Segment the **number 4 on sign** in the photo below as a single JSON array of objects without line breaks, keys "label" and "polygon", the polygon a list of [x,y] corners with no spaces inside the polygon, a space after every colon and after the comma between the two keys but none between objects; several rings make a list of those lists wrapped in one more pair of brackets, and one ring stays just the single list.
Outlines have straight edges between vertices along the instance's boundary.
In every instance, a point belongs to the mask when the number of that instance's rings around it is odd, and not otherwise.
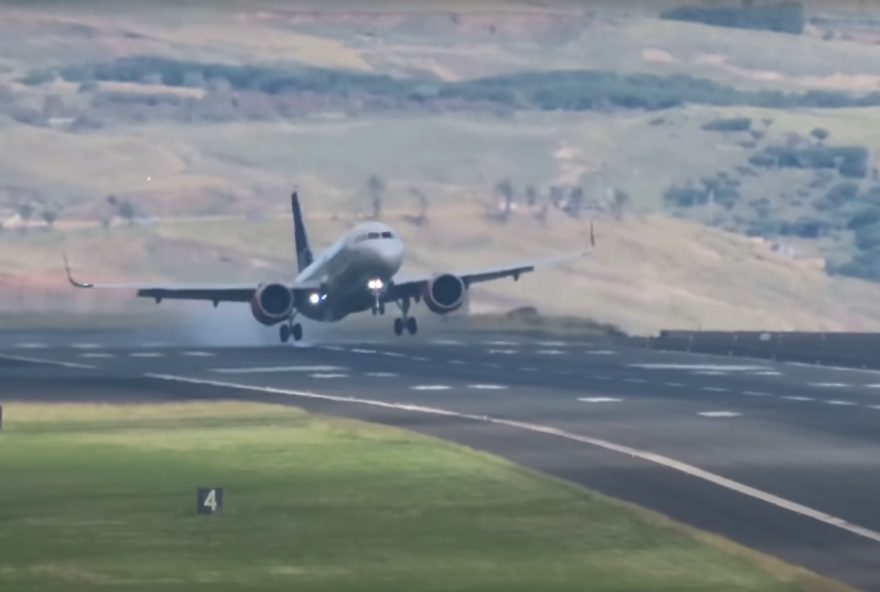
[{"label": "number 4 on sign", "polygon": [[211,489],[205,499],[203,505],[208,508],[213,512],[215,512],[218,506],[216,498],[216,489]]},{"label": "number 4 on sign", "polygon": [[206,488],[200,487],[197,491],[197,513],[203,515],[210,515],[222,511],[223,501],[223,488]]}]

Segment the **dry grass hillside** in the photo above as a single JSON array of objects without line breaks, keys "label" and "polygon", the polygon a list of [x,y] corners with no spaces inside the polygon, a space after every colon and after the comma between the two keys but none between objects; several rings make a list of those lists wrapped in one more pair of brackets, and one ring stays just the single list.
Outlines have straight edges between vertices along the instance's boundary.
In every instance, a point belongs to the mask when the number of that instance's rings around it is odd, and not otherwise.
[{"label": "dry grass hillside", "polygon": [[[657,112],[608,107],[580,112],[497,109],[484,105],[457,110],[372,112],[358,101],[325,104],[306,98],[285,116],[266,109],[275,98],[249,91],[231,95],[210,85],[172,86],[155,79],[78,83],[55,76],[37,83],[23,82],[32,73],[135,56],[232,65],[310,66],[348,72],[448,81],[519,72],[572,69],[696,76],[744,90],[869,92],[880,89],[880,46],[809,30],[802,36],[723,29],[656,19],[659,3],[624,2],[590,11],[577,3],[450,3],[440,12],[415,3],[387,2],[364,7],[350,3],[227,2],[207,4],[85,2],[69,12],[20,2],[0,6],[0,307],[9,311],[125,309],[127,299],[65,291],[59,253],[68,250],[81,270],[101,279],[132,280],[244,281],[291,275],[286,195],[295,183],[305,199],[315,242],[325,243],[371,209],[366,179],[377,174],[384,180],[383,217],[402,230],[408,244],[410,271],[462,269],[536,257],[581,246],[588,218],[596,218],[600,245],[591,257],[511,282],[478,287],[472,304],[476,311],[534,304],[543,312],[587,316],[642,333],[668,327],[815,329],[880,329],[880,285],[825,275],[822,257],[846,259],[853,240],[844,227],[809,243],[786,238],[787,257],[767,244],[699,223],[741,230],[756,222],[751,204],[765,199],[774,218],[796,221],[833,185],[847,180],[829,172],[820,184],[812,171],[777,168],[746,170],[751,156],[762,149],[810,139],[811,129],[828,130],[827,144],[863,146],[877,167],[879,108],[785,110],[753,107],[686,105]],[[719,222],[714,204],[686,212],[691,221],[671,219],[663,197],[669,188],[689,185],[721,173],[736,177],[743,200]],[[553,207],[545,224],[523,205],[527,186],[535,187],[543,203],[554,186],[583,188],[588,206],[578,220]],[[519,208],[507,224],[487,220],[486,210],[498,201],[496,182],[510,179]],[[175,108],[219,97],[232,105],[229,118],[214,120]],[[107,97],[143,106],[120,117],[74,125],[85,114],[109,114]],[[706,131],[707,122],[748,116],[752,135]],[[109,229],[109,194],[132,204],[136,224],[116,219]],[[430,224],[419,228],[401,219],[416,212],[419,196],[425,196]],[[53,230],[45,230],[42,215],[49,206],[59,217]],[[619,192],[629,196],[621,212],[609,207]],[[877,180],[869,176],[857,183],[866,192]],[[31,201],[36,207],[22,220],[21,206]],[[808,14],[819,14],[821,4],[806,2]]]}]

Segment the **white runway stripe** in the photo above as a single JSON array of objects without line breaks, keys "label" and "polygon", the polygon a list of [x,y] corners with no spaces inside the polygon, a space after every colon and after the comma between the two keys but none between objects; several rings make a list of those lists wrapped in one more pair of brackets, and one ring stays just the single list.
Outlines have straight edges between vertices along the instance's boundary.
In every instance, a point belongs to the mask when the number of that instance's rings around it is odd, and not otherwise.
[{"label": "white runway stripe", "polygon": [[353,353],[368,354],[374,354],[378,353],[377,351],[372,349],[357,348],[353,348],[349,350]]},{"label": "white runway stripe", "polygon": [[159,358],[164,357],[164,354],[159,352],[131,352],[128,356],[135,358]]},{"label": "white runway stripe", "polygon": [[250,374],[273,373],[298,372],[330,372],[346,370],[346,368],[337,366],[325,365],[299,365],[295,366],[257,367],[216,368],[212,371],[224,374]]},{"label": "white runway stripe", "polygon": [[15,345],[16,348],[21,349],[44,349],[48,348],[48,344],[44,343],[30,342],[25,343],[20,343]]},{"label": "white runway stripe", "polygon": [[836,406],[855,406],[856,402],[852,401],[842,400],[828,400],[823,403]]},{"label": "white runway stripe", "polygon": [[684,387],[684,384],[675,382],[668,382],[664,385],[675,388],[680,388]]},{"label": "white runway stripe", "polygon": [[773,396],[769,393],[757,391],[743,391],[743,394],[748,396],[759,397],[771,397]]},{"label": "white runway stripe", "polygon": [[699,412],[698,415],[709,418],[729,418],[738,417],[742,415],[742,414],[738,412],[728,411],[707,411],[703,412]]},{"label": "white runway stripe", "polygon": [[349,375],[342,373],[311,373],[310,377],[318,379],[326,379],[345,378]]},{"label": "white runway stripe", "polygon": [[770,370],[768,367],[755,365],[725,364],[694,364],[672,363],[638,363],[629,365],[633,367],[645,369],[668,370],[710,371],[731,372],[744,372]]},{"label": "white runway stripe", "polygon": [[582,397],[577,400],[586,403],[615,403],[622,402],[623,399],[611,397]]},{"label": "white runway stripe", "polygon": [[513,355],[518,353],[518,350],[510,349],[489,349],[487,353],[492,354]]},{"label": "white runway stripe", "polygon": [[198,384],[243,391],[266,393],[298,398],[331,401],[346,404],[357,404],[467,420],[512,428],[539,434],[548,435],[618,453],[626,457],[635,458],[702,480],[793,513],[875,542],[880,544],[880,532],[849,522],[841,518],[683,462],[660,454],[616,443],[606,440],[582,435],[545,425],[466,413],[408,403],[394,403],[348,396],[336,396],[303,391],[253,386],[169,375],[147,373],[148,377],[163,380],[191,384]]},{"label": "white runway stripe", "polygon": [[203,351],[186,351],[181,353],[183,356],[192,357],[215,357],[216,355],[215,353]]},{"label": "white runway stripe", "polygon": [[636,378],[626,378],[622,381],[629,383],[640,384],[644,384],[648,382],[644,379]]},{"label": "white runway stripe", "polygon": [[399,374],[392,372],[368,372],[364,374],[369,377],[382,378],[391,378],[398,377]]},{"label": "white runway stripe", "polygon": [[554,348],[565,347],[571,345],[566,342],[562,341],[536,341],[536,345],[541,347]]},{"label": "white runway stripe", "polygon": [[509,346],[518,346],[520,342],[499,340],[491,341],[484,342],[484,345],[508,347]]},{"label": "white runway stripe", "polygon": [[453,346],[460,346],[465,344],[461,341],[452,339],[434,339],[429,342],[434,345]]},{"label": "white runway stripe", "polygon": [[709,392],[729,392],[729,389],[725,388],[717,387],[703,387],[701,390]]},{"label": "white runway stripe", "polygon": [[103,352],[87,352],[79,354],[79,357],[84,358],[103,359],[110,358],[114,358],[115,354]]},{"label": "white runway stripe", "polygon": [[416,386],[409,387],[413,390],[420,391],[442,391],[449,390],[453,387],[446,385],[416,385]]},{"label": "white runway stripe", "polygon": [[469,384],[467,388],[478,390],[507,390],[508,388],[507,386],[494,384]]},{"label": "white runway stripe", "polygon": [[103,347],[103,344],[93,343],[74,343],[69,347],[76,349],[99,349]]},{"label": "white runway stripe", "polygon": [[601,355],[605,356],[610,355],[616,355],[616,352],[612,350],[602,349],[598,350],[588,350],[584,352],[587,355]]},{"label": "white runway stripe", "polygon": [[829,382],[820,382],[816,383],[810,383],[810,386],[821,388],[847,388],[851,385],[845,383]]},{"label": "white runway stripe", "polygon": [[540,349],[535,352],[539,355],[562,355],[566,353],[565,351],[557,349]]},{"label": "white runway stripe", "polygon": [[815,399],[811,397],[801,396],[783,396],[782,399],[791,401],[802,402],[814,401]]},{"label": "white runway stripe", "polygon": [[95,366],[70,362],[59,361],[25,356],[10,355],[2,354],[0,358],[6,360],[32,363],[49,365],[77,369],[95,369]]}]

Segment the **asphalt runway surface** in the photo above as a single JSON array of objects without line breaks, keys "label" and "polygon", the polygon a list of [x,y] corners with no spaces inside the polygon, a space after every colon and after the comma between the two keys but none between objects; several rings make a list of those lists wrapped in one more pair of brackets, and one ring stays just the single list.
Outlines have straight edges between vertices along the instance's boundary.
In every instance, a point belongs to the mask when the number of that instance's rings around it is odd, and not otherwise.
[{"label": "asphalt runway surface", "polygon": [[370,333],[306,346],[210,347],[161,342],[161,334],[104,332],[72,333],[38,332],[0,333],[0,400],[126,401],[234,398],[296,405],[312,411],[399,426],[462,443],[643,506],[862,589],[880,591],[880,373],[632,348],[598,339],[445,331],[416,338],[368,337]]}]

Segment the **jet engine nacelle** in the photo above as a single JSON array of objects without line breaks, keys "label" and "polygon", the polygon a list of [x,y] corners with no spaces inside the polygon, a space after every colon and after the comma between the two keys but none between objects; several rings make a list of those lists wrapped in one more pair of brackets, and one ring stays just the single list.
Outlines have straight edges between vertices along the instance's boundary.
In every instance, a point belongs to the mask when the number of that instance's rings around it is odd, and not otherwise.
[{"label": "jet engine nacelle", "polygon": [[441,274],[428,281],[425,287],[423,296],[426,305],[430,311],[436,314],[447,314],[456,311],[463,305],[467,291],[467,286],[461,278],[452,274]]},{"label": "jet engine nacelle", "polygon": [[271,326],[286,320],[290,317],[294,307],[294,299],[292,291],[282,284],[274,283],[259,286],[250,303],[252,312],[255,319],[264,325]]}]

